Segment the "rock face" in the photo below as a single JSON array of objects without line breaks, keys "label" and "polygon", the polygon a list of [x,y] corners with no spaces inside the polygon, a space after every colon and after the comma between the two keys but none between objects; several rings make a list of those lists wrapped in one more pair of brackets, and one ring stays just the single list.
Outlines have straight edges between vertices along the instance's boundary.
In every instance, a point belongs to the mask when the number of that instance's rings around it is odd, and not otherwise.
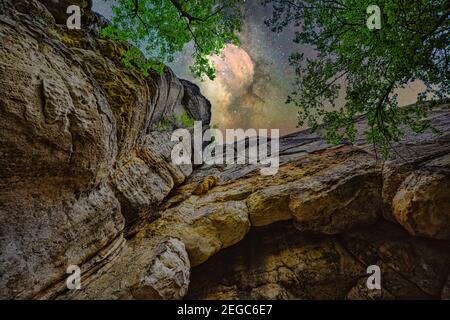
[{"label": "rock face", "polygon": [[[187,297],[193,299],[322,299],[350,299],[439,298],[446,278],[447,269],[450,258],[449,245],[430,240],[411,238],[404,231],[389,223],[381,221],[367,228],[362,228],[343,235],[301,235],[290,223],[282,222],[271,227],[252,231],[241,244],[223,251],[209,261],[193,270],[190,291]],[[382,272],[381,282],[382,290],[368,290],[366,284],[366,269],[368,265],[379,265]]]},{"label": "rock face", "polygon": [[[0,84],[1,90],[0,107],[0,190],[0,298],[34,298],[55,296],[64,285],[67,265],[81,265],[83,274],[94,274],[128,246],[124,239],[140,221],[158,216],[158,206],[174,186],[181,184],[193,168],[173,166],[170,162],[171,145],[169,129],[179,127],[177,116],[185,112],[195,119],[210,123],[210,105],[194,85],[180,80],[168,69],[163,75],[155,74],[145,79],[126,70],[120,62],[120,45],[97,38],[95,22],[100,19],[89,11],[89,3],[83,0],[79,3],[86,12],[82,30],[70,31],[58,23],[65,23],[66,6],[57,6],[51,1],[2,1],[0,8]],[[183,245],[172,238],[163,261],[179,256],[176,268],[188,266]],[[150,278],[145,286],[155,286],[164,298],[169,294],[157,278]],[[169,127],[162,130],[156,129],[163,121]]]},{"label": "rock face", "polygon": [[[206,167],[198,168],[167,202],[168,207],[158,222],[175,230],[185,244],[193,265],[202,263],[209,252],[214,253],[219,242],[224,249],[229,245],[216,240],[228,237],[227,231],[234,228],[218,229],[223,225],[212,220],[202,223],[197,219],[194,224],[190,218],[206,209],[211,212],[224,205],[238,201],[246,204],[248,220],[255,229],[239,244],[225,250],[210,260],[193,269],[188,298],[201,299],[402,299],[420,298],[433,299],[448,297],[448,277],[450,269],[450,243],[447,239],[449,211],[448,156],[450,149],[450,112],[448,105],[432,113],[431,122],[444,133],[438,137],[427,133],[415,136],[408,134],[405,140],[394,147],[401,156],[385,162],[375,156],[371,147],[362,143],[352,146],[347,145],[332,147],[306,132],[300,132],[281,138],[280,159],[282,166],[275,177],[262,177],[256,167],[251,173],[248,166]],[[382,290],[368,290],[366,283],[368,276],[365,270],[372,265],[380,266],[382,274]],[[193,191],[202,180],[212,175],[217,177],[218,184],[205,194],[197,197]],[[191,213],[178,229],[172,219],[174,210]],[[199,240],[192,240],[201,235],[215,250],[199,251]],[[247,228],[247,220],[236,218],[233,235]],[[147,229],[162,230],[158,224],[150,224]],[[200,248],[210,248],[205,243]],[[229,215],[226,221],[234,221]],[[209,227],[202,230],[200,224]],[[187,205],[196,207],[188,209]]]},{"label": "rock face", "polygon": [[[395,158],[383,162],[361,138],[356,145],[329,146],[318,136],[302,131],[280,139],[280,170],[275,176],[261,176],[257,165],[177,166],[171,163],[171,131],[183,125],[179,119],[184,113],[207,126],[210,120],[210,105],[194,84],[178,79],[170,70],[144,78],[124,68],[120,60],[122,45],[98,38],[98,29],[104,20],[90,11],[90,1],[69,1],[83,9],[82,30],[68,30],[64,27],[66,6],[43,0],[5,0],[0,3],[0,245],[0,299],[180,299],[184,297],[199,299],[245,298],[250,299],[361,299],[450,298],[450,110],[448,104],[436,108],[429,118],[442,135],[408,133],[403,141],[395,145]],[[65,282],[70,264],[81,267],[82,290],[68,290]],[[375,264],[381,268],[382,290],[368,290],[366,268]],[[360,135],[366,125],[359,121]]]}]

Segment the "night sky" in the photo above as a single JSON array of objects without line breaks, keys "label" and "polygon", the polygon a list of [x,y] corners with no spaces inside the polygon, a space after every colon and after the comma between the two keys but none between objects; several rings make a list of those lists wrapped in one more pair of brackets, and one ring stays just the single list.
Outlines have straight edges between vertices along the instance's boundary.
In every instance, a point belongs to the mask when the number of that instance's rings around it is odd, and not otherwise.
[{"label": "night sky", "polygon": [[[271,32],[264,22],[271,14],[271,8],[262,6],[255,0],[243,1],[245,13],[245,19],[243,23],[243,29],[239,36],[242,44],[238,47],[228,44],[220,58],[216,56],[210,58],[215,63],[217,76],[214,81],[193,79],[188,68],[191,63],[191,46],[187,46],[184,52],[179,54],[177,61],[169,65],[179,77],[195,82],[200,87],[201,91],[212,103],[212,123],[222,130],[229,128],[277,128],[283,134],[299,130],[296,126],[297,122],[297,112],[295,106],[285,104],[286,97],[291,91],[293,79],[293,68],[288,65],[288,58],[291,53],[301,51],[308,55],[314,55],[313,51],[307,47],[302,47],[292,41],[296,30],[291,26],[279,34]],[[399,92],[399,103],[403,105],[414,103],[421,84],[415,83]],[[114,1],[94,0],[94,9],[108,18],[111,14],[110,8]]]}]

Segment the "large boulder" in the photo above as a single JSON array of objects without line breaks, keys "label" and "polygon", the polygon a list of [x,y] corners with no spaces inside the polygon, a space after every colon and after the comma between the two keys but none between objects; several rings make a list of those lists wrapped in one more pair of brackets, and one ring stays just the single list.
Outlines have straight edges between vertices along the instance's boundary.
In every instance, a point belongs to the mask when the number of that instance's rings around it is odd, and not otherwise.
[{"label": "large boulder", "polygon": [[410,234],[438,239],[450,240],[450,155],[446,155],[428,163],[421,169],[413,172],[404,180],[397,192],[393,200],[393,213],[396,219]]}]

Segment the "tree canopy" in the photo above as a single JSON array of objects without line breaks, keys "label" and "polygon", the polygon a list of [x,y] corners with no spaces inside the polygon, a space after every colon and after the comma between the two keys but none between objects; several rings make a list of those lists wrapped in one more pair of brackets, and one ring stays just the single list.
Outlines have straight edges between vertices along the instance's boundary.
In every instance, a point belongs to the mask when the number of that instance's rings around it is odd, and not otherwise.
[{"label": "tree canopy", "polygon": [[[295,42],[310,46],[318,53],[315,57],[306,57],[301,53],[291,54],[290,63],[295,68],[296,78],[293,92],[288,98],[288,102],[293,103],[299,107],[299,125],[307,124],[316,130],[323,121],[328,140],[339,144],[345,137],[354,142],[356,132],[355,119],[362,116],[367,118],[370,129],[366,133],[367,141],[380,146],[384,154],[388,155],[391,141],[399,141],[403,135],[401,125],[407,125],[416,132],[421,132],[431,126],[426,119],[427,111],[432,104],[419,104],[410,108],[399,107],[395,90],[403,87],[415,80],[421,80],[426,86],[426,90],[419,94],[419,102],[428,99],[439,101],[450,94],[449,36],[450,28],[450,2],[445,0],[261,0],[265,5],[272,4],[274,14],[265,23],[275,32],[280,32],[288,25],[298,26],[299,30],[296,34]],[[366,25],[368,6],[377,4],[381,10],[381,29],[370,30]],[[339,92],[345,90],[345,101],[337,106],[336,102]]]},{"label": "tree canopy", "polygon": [[[275,32],[281,32],[290,24],[298,28],[294,42],[313,47],[316,56],[308,57],[299,52],[290,55],[290,62],[295,71],[294,90],[287,100],[299,107],[299,126],[306,124],[314,130],[324,128],[328,140],[338,144],[346,138],[353,142],[356,136],[355,120],[363,116],[368,120],[369,128],[366,133],[367,141],[380,147],[384,154],[388,156],[390,143],[403,137],[402,125],[407,125],[415,132],[422,132],[431,126],[426,117],[431,104],[418,104],[414,107],[407,108],[398,106],[396,90],[404,87],[416,80],[422,81],[427,88],[417,96],[419,101],[429,100],[438,101],[448,97],[450,93],[449,37],[450,27],[450,0],[258,0],[264,5],[272,5],[272,15],[265,23]],[[162,72],[164,64],[172,62],[177,52],[181,52],[187,43],[193,43],[194,49],[192,71],[195,77],[207,76],[214,80],[215,71],[208,58],[212,54],[219,54],[227,43],[239,44],[237,34],[240,30],[242,21],[242,0],[119,0],[113,9],[114,16],[109,26],[101,31],[104,36],[136,45],[123,53],[125,64],[132,69],[138,68],[146,75],[150,69]],[[381,15],[381,29],[371,30],[366,24],[369,15],[366,9],[371,5],[378,5]],[[338,98],[343,95],[345,99],[337,104]],[[147,59],[142,59],[141,49]]]},{"label": "tree canopy", "polygon": [[[102,35],[109,38],[130,43],[135,45],[123,53],[125,65],[132,69],[138,69],[146,75],[151,70],[162,72],[165,64],[173,61],[177,52],[181,52],[185,45],[192,42],[194,46],[193,63],[191,70],[195,77],[201,77],[205,75],[211,79],[215,78],[215,70],[207,58],[212,54],[219,54],[227,42],[237,44],[239,43],[236,33],[240,31],[242,16],[239,5],[241,1],[237,0],[141,0],[118,0],[113,9],[114,15],[110,24],[102,30]],[[141,56],[143,51],[145,59]]]}]

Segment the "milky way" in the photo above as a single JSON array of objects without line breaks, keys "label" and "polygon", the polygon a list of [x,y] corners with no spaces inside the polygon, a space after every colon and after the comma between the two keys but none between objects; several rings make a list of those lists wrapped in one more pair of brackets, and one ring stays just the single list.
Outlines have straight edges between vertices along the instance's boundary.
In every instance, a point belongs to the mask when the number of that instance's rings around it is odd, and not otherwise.
[{"label": "milky way", "polygon": [[171,66],[179,76],[189,79],[199,85],[203,94],[211,101],[213,107],[212,114],[212,123],[221,129],[234,128],[278,128],[284,134],[297,130],[296,109],[292,106],[285,104],[286,98],[290,91],[290,85],[293,79],[293,70],[288,64],[288,55],[297,49],[292,40],[294,36],[294,31],[289,29],[282,34],[276,34],[270,31],[264,24],[264,20],[270,16],[270,8],[266,8],[260,5],[255,1],[246,1],[244,5],[245,18],[242,30],[239,36],[241,42],[239,48],[228,44],[220,57],[212,57],[211,60],[217,68],[217,76],[214,81],[193,79],[186,67],[192,61],[189,48],[180,56],[178,61]]},{"label": "milky way", "polygon": [[[294,78],[292,67],[288,63],[289,54],[299,50],[307,55],[313,55],[313,50],[307,47],[300,46],[292,41],[296,30],[292,27],[288,27],[280,34],[271,32],[263,21],[271,16],[271,8],[259,5],[257,0],[244,1],[243,5],[245,16],[242,31],[239,35],[241,42],[239,47],[227,45],[221,56],[210,57],[217,69],[215,81],[194,79],[190,73],[188,67],[192,62],[192,46],[188,45],[186,48],[170,66],[179,77],[195,82],[200,88],[202,92],[212,103],[212,124],[223,130],[229,128],[265,128],[269,129],[278,128],[282,135],[297,130],[297,112],[294,106],[285,104],[286,99],[291,90],[291,84]],[[417,92],[423,88],[422,83],[414,83],[399,92],[399,103],[402,105],[415,103]],[[111,13],[110,7],[113,1],[96,0],[93,8],[108,17]]]}]

